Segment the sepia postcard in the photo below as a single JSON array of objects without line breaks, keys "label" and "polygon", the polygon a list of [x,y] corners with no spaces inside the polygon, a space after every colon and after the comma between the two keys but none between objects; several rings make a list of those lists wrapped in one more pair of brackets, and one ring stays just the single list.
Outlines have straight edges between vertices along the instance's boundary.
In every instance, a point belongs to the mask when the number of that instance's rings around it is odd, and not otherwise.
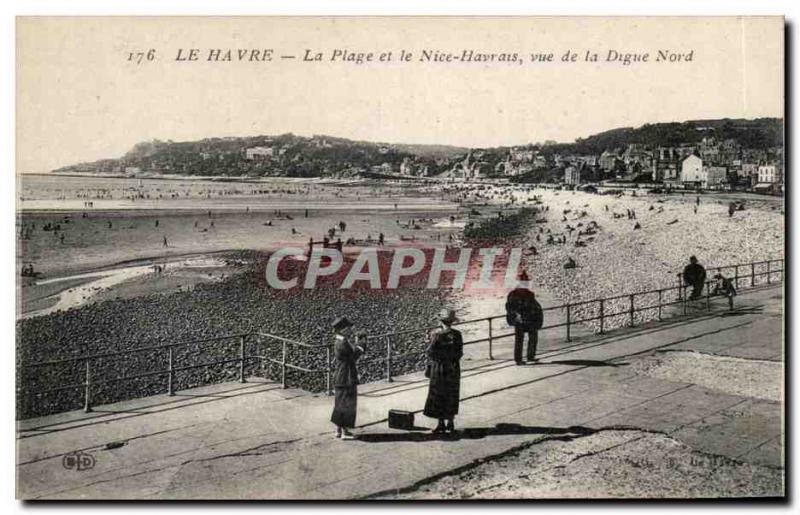
[{"label": "sepia postcard", "polygon": [[785,499],[785,241],[784,62],[785,23],[783,17],[22,17],[16,20],[16,496],[24,500],[320,500]]}]

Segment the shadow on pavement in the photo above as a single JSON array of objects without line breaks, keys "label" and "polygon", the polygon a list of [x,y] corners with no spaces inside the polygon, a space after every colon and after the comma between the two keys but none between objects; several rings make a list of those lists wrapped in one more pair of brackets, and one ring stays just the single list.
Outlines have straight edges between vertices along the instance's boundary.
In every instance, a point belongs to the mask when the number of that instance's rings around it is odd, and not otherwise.
[{"label": "shadow on pavement", "polygon": [[587,367],[617,367],[627,365],[627,362],[614,363],[606,361],[590,360],[559,360],[557,361],[537,362],[530,364],[531,366],[550,365],[567,365]]},{"label": "shadow on pavement", "polygon": [[480,439],[491,436],[528,434],[533,435],[562,435],[569,439],[578,436],[592,435],[597,430],[581,426],[574,426],[563,428],[556,427],[528,426],[517,424],[509,424],[501,423],[493,427],[474,427],[458,429],[455,434],[434,434],[428,431],[424,432],[417,431],[416,427],[412,431],[401,433],[377,433],[361,434],[356,437],[358,441],[370,443],[417,442],[448,440]]}]

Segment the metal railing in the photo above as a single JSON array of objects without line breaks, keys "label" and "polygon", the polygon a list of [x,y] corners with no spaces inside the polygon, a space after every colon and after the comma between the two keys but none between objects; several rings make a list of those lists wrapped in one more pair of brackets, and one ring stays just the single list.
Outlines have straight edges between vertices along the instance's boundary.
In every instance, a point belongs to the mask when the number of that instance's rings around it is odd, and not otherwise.
[{"label": "metal railing", "polygon": [[[283,388],[288,388],[287,373],[293,371],[305,374],[324,374],[324,391],[332,395],[332,344],[311,344],[264,332],[256,332],[149,346],[22,365],[17,369],[24,381],[37,376],[36,372],[49,367],[67,366],[82,376],[82,380],[50,388],[38,389],[25,384],[21,388],[18,380],[18,395],[30,402],[31,397],[70,391],[82,391],[83,410],[91,411],[95,393],[100,386],[158,377],[161,383],[149,384],[149,394],[164,393],[175,396],[176,374],[212,367],[235,365],[239,382],[245,383],[248,371],[255,374],[257,366],[280,366],[280,382]],[[564,339],[572,342],[572,330],[576,324],[596,324],[591,328],[601,335],[611,328],[637,325],[637,314],[651,311],[653,315],[640,317],[640,322],[663,319],[663,308],[681,304],[683,315],[688,314],[688,306],[699,299],[690,300],[680,273],[675,286],[542,308],[547,320],[547,312],[556,313],[556,321],[542,326],[540,330],[564,329]],[[358,335],[368,349],[385,348],[385,354],[368,353],[361,361],[384,361],[385,381],[393,381],[393,365],[404,360],[424,355],[426,350],[412,344],[410,349],[397,354],[399,338],[409,338],[418,344],[421,338],[427,343],[434,326],[374,335]],[[784,259],[707,268],[707,273],[733,271],[732,281],[737,289],[758,287],[758,278],[767,277],[760,285],[771,285],[775,274],[779,283],[784,280]],[[453,325],[461,327],[471,324],[486,324],[486,331],[478,330],[479,337],[464,341],[465,345],[488,343],[488,358],[493,359],[494,344],[497,340],[514,336],[514,332],[498,333],[495,321],[505,319],[505,313],[482,318],[460,321]],[[180,365],[176,351],[204,348],[222,342],[235,342],[231,349],[222,348],[225,358],[210,361]],[[313,368],[292,362],[292,350],[306,352],[301,361],[322,360],[322,365]],[[706,312],[711,310],[711,281],[707,281],[703,289]],[[128,375],[129,366],[136,364],[135,356],[140,356],[138,363],[148,371]],[[110,365],[111,377],[98,377],[97,370],[103,371],[102,362]],[[151,370],[154,359],[159,359],[167,368]],[[644,305],[636,302],[649,297],[654,300]]]}]

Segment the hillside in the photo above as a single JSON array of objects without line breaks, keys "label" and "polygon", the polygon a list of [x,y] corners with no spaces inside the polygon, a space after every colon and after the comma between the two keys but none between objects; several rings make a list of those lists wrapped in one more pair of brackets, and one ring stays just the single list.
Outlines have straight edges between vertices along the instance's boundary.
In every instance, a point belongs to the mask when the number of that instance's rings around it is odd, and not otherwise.
[{"label": "hillside", "polygon": [[[427,169],[427,174],[434,176],[451,169],[455,163],[463,159],[469,149],[444,145],[397,144],[356,141],[324,135],[306,137],[284,134],[275,136],[211,138],[188,142],[161,141],[157,140],[138,143],[123,157],[67,166],[54,171],[60,173],[91,173],[135,175],[141,173],[244,177],[281,176],[294,177],[348,177],[368,172],[398,172],[403,163],[415,170]],[[531,144],[524,147],[540,150],[550,162],[553,155],[597,155],[606,150],[621,150],[632,144],[640,144],[652,149],[662,146],[694,145],[706,137],[712,137],[719,141],[733,139],[744,149],[764,150],[783,146],[783,119],[763,118],[752,120],[736,119],[700,120],[684,122],[649,124],[636,128],[627,127],[613,129],[568,143]],[[484,161],[494,166],[506,159],[510,146],[479,150]]]}]

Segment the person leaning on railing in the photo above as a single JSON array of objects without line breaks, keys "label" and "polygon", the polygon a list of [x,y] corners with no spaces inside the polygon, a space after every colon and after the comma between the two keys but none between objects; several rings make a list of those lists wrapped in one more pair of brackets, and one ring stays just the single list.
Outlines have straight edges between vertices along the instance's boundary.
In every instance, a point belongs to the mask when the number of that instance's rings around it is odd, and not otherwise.
[{"label": "person leaning on railing", "polygon": [[682,276],[685,284],[688,286],[692,286],[692,291],[688,300],[695,300],[701,298],[706,279],[706,271],[704,267],[698,263],[698,259],[694,256],[690,256],[690,263],[684,268]]},{"label": "person leaning on railing", "polygon": [[732,280],[725,277],[720,273],[718,273],[713,276],[714,281],[712,295],[721,295],[728,298],[729,307],[732,311],[734,307],[733,298],[738,294]]}]

